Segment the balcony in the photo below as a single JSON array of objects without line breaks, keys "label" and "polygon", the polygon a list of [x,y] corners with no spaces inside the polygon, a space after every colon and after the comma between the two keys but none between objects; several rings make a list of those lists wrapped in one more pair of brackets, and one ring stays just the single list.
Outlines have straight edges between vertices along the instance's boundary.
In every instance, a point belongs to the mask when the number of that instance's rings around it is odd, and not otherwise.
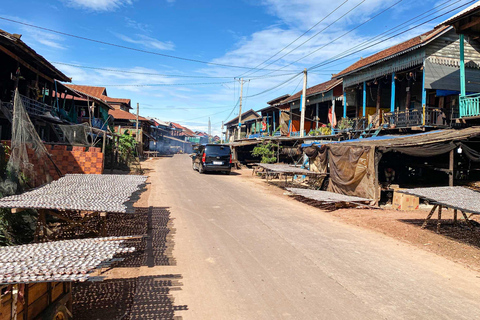
[{"label": "balcony", "polygon": [[480,116],[480,93],[475,93],[477,94],[473,94],[459,97],[459,118],[478,117]]},{"label": "balcony", "polygon": [[424,112],[422,109],[416,109],[404,111],[385,113],[383,119],[383,124],[385,127],[396,128],[407,128],[423,126],[448,127],[448,122],[447,118],[445,114],[442,110],[435,108],[426,108]]},{"label": "balcony", "polygon": [[[23,95],[19,95],[24,107],[28,114],[33,115],[39,116],[48,115],[52,109],[52,106],[50,106],[46,104],[27,97]],[[11,110],[13,110],[13,103],[9,102],[11,103],[7,103],[3,104],[5,105]]]}]

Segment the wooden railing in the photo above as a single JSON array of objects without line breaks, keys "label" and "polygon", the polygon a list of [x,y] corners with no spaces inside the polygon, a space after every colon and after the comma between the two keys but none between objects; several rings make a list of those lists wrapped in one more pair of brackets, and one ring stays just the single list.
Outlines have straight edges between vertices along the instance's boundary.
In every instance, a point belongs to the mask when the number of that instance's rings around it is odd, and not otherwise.
[{"label": "wooden railing", "polygon": [[480,116],[480,93],[476,93],[478,94],[473,94],[459,97],[459,116],[460,118],[469,117],[473,117]]},{"label": "wooden railing", "polygon": [[418,126],[449,126],[445,115],[443,111],[439,109],[435,108],[426,108],[425,111],[421,109],[416,109],[404,111],[386,113],[384,114],[383,125],[393,128],[406,128]]},{"label": "wooden railing", "polygon": [[[47,114],[52,110],[52,106],[49,105],[35,100],[27,97],[23,95],[20,95],[21,100],[28,114],[35,115],[39,116]],[[9,103],[4,104],[11,110],[13,110],[13,104],[13,102]]]}]

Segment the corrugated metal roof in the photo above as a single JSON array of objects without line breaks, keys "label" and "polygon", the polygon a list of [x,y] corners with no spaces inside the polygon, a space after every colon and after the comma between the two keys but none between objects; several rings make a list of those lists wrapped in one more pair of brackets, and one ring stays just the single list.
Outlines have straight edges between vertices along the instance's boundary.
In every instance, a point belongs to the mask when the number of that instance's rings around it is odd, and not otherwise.
[{"label": "corrugated metal roof", "polygon": [[52,75],[48,75],[55,79],[67,82],[71,82],[71,78],[68,77],[62,72],[50,63],[49,61],[39,54],[24,42],[20,40],[20,36],[12,34],[0,29],[0,35],[11,43],[11,45],[20,50],[26,53],[52,72]]},{"label": "corrugated metal roof", "polygon": [[447,25],[451,25],[457,21],[470,15],[474,14],[479,11],[480,11],[480,1],[479,1],[474,4],[461,11],[452,17],[441,23],[442,24],[437,25],[437,27]]},{"label": "corrugated metal roof", "polygon": [[411,51],[424,45],[428,43],[435,38],[451,27],[447,26],[443,26],[429,31],[423,34],[381,51],[370,56],[362,59],[356,62],[347,68],[341,71],[340,73],[333,75],[334,78],[338,78],[359,70],[381,62],[395,57],[401,54]]},{"label": "corrugated metal roof", "polygon": [[[330,91],[331,90],[336,86],[341,84],[343,80],[341,79],[334,79],[321,83],[309,88],[307,88],[306,93],[306,97],[310,97],[310,96]],[[301,95],[302,95],[302,91],[300,91],[282,101],[282,103],[286,103],[294,101],[300,99]]]},{"label": "corrugated metal roof", "polygon": [[[459,141],[468,139],[473,137],[480,136],[480,127],[469,127],[471,128],[459,129],[451,129],[439,130],[428,132],[398,136],[380,136],[362,139],[356,139],[341,141],[326,141],[313,144],[317,145],[332,144],[340,144],[348,146],[363,146],[386,147],[403,147],[423,145],[447,141]],[[302,147],[308,146],[312,144],[303,144]]]}]

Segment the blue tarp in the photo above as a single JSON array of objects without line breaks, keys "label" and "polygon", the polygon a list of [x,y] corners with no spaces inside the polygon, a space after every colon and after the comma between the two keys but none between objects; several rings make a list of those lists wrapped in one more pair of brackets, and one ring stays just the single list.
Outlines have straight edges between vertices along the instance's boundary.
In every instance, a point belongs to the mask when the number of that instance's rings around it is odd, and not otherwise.
[{"label": "blue tarp", "polygon": [[354,139],[339,141],[326,141],[309,143],[305,143],[300,146],[304,147],[308,147],[314,145],[321,146],[319,145],[331,144],[352,143],[352,142],[373,141],[377,141],[402,138],[409,137],[415,138],[413,137],[415,137],[438,132],[443,131],[441,130],[433,130],[435,131],[424,132],[415,134],[403,135],[388,135],[380,136],[365,138]]}]

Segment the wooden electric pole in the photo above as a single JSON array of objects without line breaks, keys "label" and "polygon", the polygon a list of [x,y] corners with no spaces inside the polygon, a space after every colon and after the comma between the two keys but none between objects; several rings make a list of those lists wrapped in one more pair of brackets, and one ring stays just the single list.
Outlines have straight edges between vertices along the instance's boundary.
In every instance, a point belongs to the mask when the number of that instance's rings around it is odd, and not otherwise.
[{"label": "wooden electric pole", "polygon": [[238,125],[238,132],[237,139],[240,140],[241,138],[241,129],[242,113],[242,109],[243,83],[243,78],[241,78],[240,81],[241,87],[240,91],[239,104],[239,108]]},{"label": "wooden electric pole", "polygon": [[300,123],[300,137],[303,137],[304,135],[304,127],[305,117],[306,101],[306,97],[307,77],[307,69],[305,68],[303,72],[304,74],[304,79],[303,84],[302,95],[300,105],[301,116]]},{"label": "wooden electric pole", "polygon": [[224,138],[224,132],[223,134],[224,128],[224,121],[222,121],[221,132],[221,137],[220,135],[221,141],[222,145],[223,144]]},{"label": "wooden electric pole", "polygon": [[136,120],[136,139],[137,143],[140,142],[139,135],[139,103],[137,103],[137,107]]}]

